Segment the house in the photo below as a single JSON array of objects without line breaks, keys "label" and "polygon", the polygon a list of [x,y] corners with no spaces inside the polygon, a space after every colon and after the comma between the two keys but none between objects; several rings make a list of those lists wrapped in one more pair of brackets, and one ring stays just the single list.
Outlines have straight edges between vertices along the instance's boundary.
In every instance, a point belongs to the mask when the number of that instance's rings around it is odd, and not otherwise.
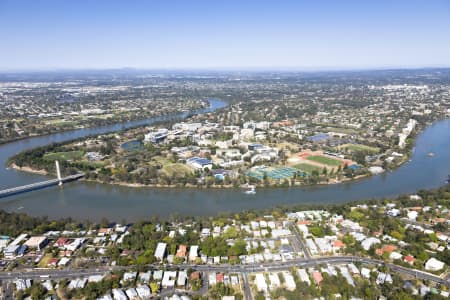
[{"label": "house", "polygon": [[212,161],[208,159],[197,157],[192,157],[187,160],[186,163],[194,168],[199,170],[203,170],[207,168],[210,170],[212,169]]},{"label": "house", "polygon": [[297,274],[300,280],[300,281],[304,282],[309,286],[311,283],[308,275],[305,269],[297,269]]},{"label": "house", "polygon": [[139,275],[139,280],[144,283],[149,283],[151,278],[151,271],[147,271],[149,272],[141,272]]},{"label": "house", "polygon": [[367,279],[371,278],[370,277],[370,273],[371,271],[367,268],[363,267],[361,270],[361,273],[362,277],[366,278]]},{"label": "house", "polygon": [[407,215],[408,219],[414,221],[416,220],[418,216],[418,212],[416,211],[408,211]]},{"label": "house", "polygon": [[98,231],[98,236],[105,236],[111,234],[113,230],[112,228],[100,228]]},{"label": "house", "polygon": [[187,275],[187,271],[183,270],[184,271],[179,271],[178,274],[177,282],[177,286],[182,287],[184,287],[186,285],[187,277],[188,277]]},{"label": "house", "polygon": [[345,244],[340,240],[335,240],[334,242],[333,240],[332,246],[333,252],[336,252],[344,248],[345,248]]},{"label": "house", "polygon": [[347,267],[343,266],[342,265],[339,269],[343,277],[346,279],[347,283],[351,286],[355,286],[355,284],[351,276]]},{"label": "house", "polygon": [[269,289],[273,291],[274,290],[278,289],[281,285],[280,280],[277,273],[271,273],[268,275],[270,283],[269,288]]},{"label": "house", "polygon": [[382,273],[384,272],[379,272],[377,277],[376,282],[378,285],[383,284],[387,282],[387,283],[391,283],[393,282],[392,278],[390,274]]},{"label": "house", "polygon": [[162,281],[162,286],[163,288],[174,287],[175,285],[175,279],[177,276],[177,272],[175,271],[166,271],[164,274]]},{"label": "house", "polygon": [[216,283],[223,283],[224,281],[224,274],[222,273],[217,273],[216,276]]},{"label": "house", "polygon": [[49,260],[47,266],[52,267],[56,267],[59,260],[58,258],[53,258]]},{"label": "house", "polygon": [[153,279],[156,281],[160,281],[163,277],[163,275],[164,271],[162,270],[155,270],[153,273]]},{"label": "house", "polygon": [[97,282],[97,283],[102,281],[104,277],[104,275],[92,275],[88,277],[88,282]]},{"label": "house", "polygon": [[36,249],[40,251],[41,250],[46,246],[49,242],[48,238],[44,236],[34,236],[36,237],[32,237],[24,243],[24,245],[30,248]]},{"label": "house", "polygon": [[425,264],[425,269],[429,271],[438,271],[443,269],[445,265],[445,263],[438,260],[434,258],[430,258]]},{"label": "house", "polygon": [[123,280],[122,280],[123,282],[134,281],[137,275],[137,272],[127,272],[123,274]]},{"label": "house", "polygon": [[166,243],[160,243],[162,242],[158,243],[154,254],[155,258],[161,261],[164,259],[166,253],[166,249],[167,245]]},{"label": "house", "polygon": [[402,258],[402,256],[399,252],[393,251],[392,253],[391,251],[389,258],[392,260],[398,260]]},{"label": "house", "polygon": [[64,237],[59,237],[61,238],[58,238],[54,244],[55,247],[59,247],[62,248],[69,244],[70,244],[70,240],[69,239]]},{"label": "house", "polygon": [[151,291],[149,287],[146,285],[143,285],[136,287],[136,291],[138,295],[141,299],[149,299],[151,295]]},{"label": "house", "polygon": [[284,280],[285,288],[290,291],[294,291],[296,288],[296,286],[295,281],[291,273],[287,271],[286,271],[282,273],[283,275]]},{"label": "house", "polygon": [[189,261],[191,261],[191,262],[196,260],[198,256],[198,247],[199,249],[198,245],[194,245],[190,247],[189,256]]},{"label": "house", "polygon": [[179,245],[178,249],[176,253],[176,257],[183,258],[187,257],[186,256],[187,250],[187,246],[185,245]]},{"label": "house", "polygon": [[314,271],[311,272],[311,274],[316,285],[320,285],[320,284],[323,280],[322,274],[319,272],[314,270]]},{"label": "house", "polygon": [[404,257],[403,261],[411,265],[413,265],[415,260],[415,259],[412,255],[408,255]]},{"label": "house", "polygon": [[120,289],[114,289],[112,290],[113,298],[116,300],[128,300],[128,298],[124,292]]},{"label": "house", "polygon": [[71,280],[68,286],[68,289],[77,289],[84,288],[86,285],[88,280],[86,279],[88,278],[78,278],[80,279],[75,279]]},{"label": "house", "polygon": [[363,249],[367,251],[375,244],[381,243],[381,242],[378,238],[370,237],[361,242],[361,247],[362,245]]},{"label": "house", "polygon": [[208,280],[210,285],[215,285],[217,283],[216,278],[216,273],[214,272],[212,272],[208,274]]},{"label": "house", "polygon": [[65,266],[70,262],[70,258],[64,257],[60,259],[58,263],[58,266]]},{"label": "house", "polygon": [[125,292],[129,300],[139,300],[139,297],[137,292],[134,288],[130,288],[125,291]]},{"label": "house", "polygon": [[264,274],[260,273],[256,273],[258,274],[255,274],[255,280],[256,286],[258,291],[265,292],[267,292],[268,287],[266,282]]}]

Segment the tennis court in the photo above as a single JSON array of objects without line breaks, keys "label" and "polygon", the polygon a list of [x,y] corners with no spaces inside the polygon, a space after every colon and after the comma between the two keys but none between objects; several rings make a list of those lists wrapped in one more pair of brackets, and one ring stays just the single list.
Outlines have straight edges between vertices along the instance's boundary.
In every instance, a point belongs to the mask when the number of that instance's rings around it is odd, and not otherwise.
[{"label": "tennis court", "polygon": [[256,179],[260,180],[264,179],[265,176],[270,179],[285,179],[290,178],[297,174],[301,176],[305,176],[304,172],[299,172],[299,170],[295,168],[289,167],[281,167],[277,168],[273,167],[260,167],[262,168],[257,168],[252,170],[252,171],[247,172],[246,175]]}]

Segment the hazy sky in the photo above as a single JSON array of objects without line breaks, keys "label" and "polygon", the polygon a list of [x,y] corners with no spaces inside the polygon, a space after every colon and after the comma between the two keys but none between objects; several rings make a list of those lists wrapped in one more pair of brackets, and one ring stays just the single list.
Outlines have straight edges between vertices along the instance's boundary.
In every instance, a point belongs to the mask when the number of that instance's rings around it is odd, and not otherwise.
[{"label": "hazy sky", "polygon": [[215,0],[201,1],[179,0],[120,1],[106,0],[29,0],[0,0],[0,70],[29,69],[84,68],[260,68],[329,69],[440,66],[450,66],[450,0],[361,0],[353,1],[337,0],[251,1]]}]

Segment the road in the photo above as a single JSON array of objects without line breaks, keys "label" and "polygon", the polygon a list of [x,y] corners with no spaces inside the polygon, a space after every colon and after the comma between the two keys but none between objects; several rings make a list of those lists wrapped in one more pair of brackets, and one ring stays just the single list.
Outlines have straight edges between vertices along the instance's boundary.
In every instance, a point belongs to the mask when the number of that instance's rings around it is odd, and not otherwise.
[{"label": "road", "polygon": [[305,258],[309,259],[311,258],[311,254],[308,247],[306,247],[305,240],[304,242],[303,238],[299,232],[297,227],[295,223],[291,226],[292,233],[293,232],[296,239],[302,250],[304,254]]},{"label": "road", "polygon": [[[214,272],[237,273],[245,275],[254,272],[273,272],[285,270],[295,267],[303,267],[301,268],[313,267],[323,264],[328,264],[333,265],[360,262],[358,263],[377,265],[384,265],[391,270],[403,274],[412,276],[419,279],[432,281],[450,287],[450,281],[433,274],[392,264],[379,260],[355,256],[331,256],[327,257],[307,258],[298,258],[290,261],[282,262],[274,262],[261,264],[243,265],[230,265],[226,264],[218,265],[195,265],[191,264],[175,265],[171,268],[192,268],[199,271],[206,272]],[[107,267],[99,269],[71,270],[32,270],[28,272],[18,272],[0,273],[0,281],[8,281],[16,279],[43,279],[48,276],[53,279],[58,279],[84,277],[92,275],[100,275],[110,271],[119,270],[128,270],[133,268],[133,266],[125,267]],[[160,268],[164,265],[155,265],[149,265],[147,267]],[[166,266],[169,270],[172,266]]]},{"label": "road", "polygon": [[252,300],[253,298],[251,288],[251,286],[248,280],[248,275],[245,271],[242,275],[243,282],[244,294],[245,300]]}]

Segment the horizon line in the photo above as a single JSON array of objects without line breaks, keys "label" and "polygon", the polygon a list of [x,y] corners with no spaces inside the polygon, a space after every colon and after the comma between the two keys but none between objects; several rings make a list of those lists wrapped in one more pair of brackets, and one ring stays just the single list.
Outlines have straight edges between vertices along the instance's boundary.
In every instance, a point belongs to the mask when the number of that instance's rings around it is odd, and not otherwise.
[{"label": "horizon line", "polygon": [[450,64],[448,65],[434,65],[412,66],[390,66],[343,67],[279,67],[273,66],[275,67],[145,67],[141,68],[137,67],[112,67],[98,68],[94,67],[90,68],[67,68],[63,67],[59,68],[12,68],[0,69],[0,74],[17,73],[46,73],[69,72],[75,72],[110,71],[162,71],[166,72],[175,71],[185,71],[202,72],[206,71],[219,72],[223,71],[234,72],[328,72],[351,71],[377,71],[400,70],[413,70],[436,69],[450,69]]}]

